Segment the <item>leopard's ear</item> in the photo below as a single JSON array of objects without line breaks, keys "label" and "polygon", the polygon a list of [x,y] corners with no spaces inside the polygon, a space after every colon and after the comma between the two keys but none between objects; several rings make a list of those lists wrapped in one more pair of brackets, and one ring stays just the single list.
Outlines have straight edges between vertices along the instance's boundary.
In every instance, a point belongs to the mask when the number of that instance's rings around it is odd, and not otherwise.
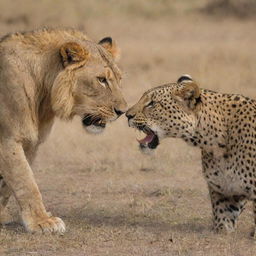
[{"label": "leopard's ear", "polygon": [[181,83],[185,81],[193,81],[192,77],[190,75],[186,74],[185,74],[181,76],[177,79],[177,83]]},{"label": "leopard's ear", "polygon": [[112,56],[116,61],[120,59],[120,49],[117,45],[115,41],[110,37],[107,37],[103,38],[103,39],[99,41],[99,44],[107,50]]},{"label": "leopard's ear", "polygon": [[200,96],[201,92],[199,87],[197,83],[195,81],[191,80],[186,80],[188,81],[184,81],[181,83],[185,86],[183,88],[175,92],[176,99],[187,106],[189,109],[193,110],[200,101]]},{"label": "leopard's ear", "polygon": [[85,63],[89,57],[89,52],[83,47],[79,44],[75,42],[67,42],[61,46],[60,51],[61,60],[64,68],[73,65],[73,67],[81,66],[85,64]]}]

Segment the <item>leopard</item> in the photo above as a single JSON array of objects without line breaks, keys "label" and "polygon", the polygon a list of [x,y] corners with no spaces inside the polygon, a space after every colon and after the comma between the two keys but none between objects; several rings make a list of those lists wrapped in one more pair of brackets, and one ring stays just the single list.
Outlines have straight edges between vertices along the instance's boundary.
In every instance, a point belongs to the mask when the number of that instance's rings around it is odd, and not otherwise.
[{"label": "leopard", "polygon": [[[222,233],[230,233],[236,231],[238,218],[243,211],[247,202],[251,201],[253,205],[254,221],[256,223],[256,100],[239,94],[225,93],[218,92],[208,89],[204,89],[189,75],[183,75],[174,83],[169,83],[152,88],[145,92],[136,104],[129,108],[126,114],[129,126],[139,130],[146,134],[145,138],[138,140],[140,149],[145,153],[152,152],[156,149],[162,140],[166,138],[179,138],[186,142],[188,145],[199,148],[201,153],[202,171],[208,187],[212,210],[213,227],[215,231]],[[255,238],[255,228],[251,235]]]}]

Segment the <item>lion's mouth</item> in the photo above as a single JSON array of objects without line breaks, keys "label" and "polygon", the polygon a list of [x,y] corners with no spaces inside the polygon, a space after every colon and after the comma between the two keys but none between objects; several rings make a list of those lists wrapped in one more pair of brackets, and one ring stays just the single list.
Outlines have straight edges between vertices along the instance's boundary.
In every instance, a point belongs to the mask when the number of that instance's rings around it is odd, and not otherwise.
[{"label": "lion's mouth", "polygon": [[86,114],[82,120],[83,125],[87,127],[92,125],[97,127],[104,128],[106,127],[106,123],[101,119],[103,118],[93,116],[89,114],[87,116]]},{"label": "lion's mouth", "polygon": [[149,127],[145,126],[139,126],[138,129],[144,132],[147,135],[142,139],[137,139],[140,145],[140,148],[143,149],[147,148],[154,149],[159,145],[159,138],[157,134],[152,130]]},{"label": "lion's mouth", "polygon": [[106,126],[106,122],[101,118],[97,116],[94,116],[90,114],[85,114],[82,120],[83,125],[87,132],[91,133],[92,134],[99,134],[103,132]]}]

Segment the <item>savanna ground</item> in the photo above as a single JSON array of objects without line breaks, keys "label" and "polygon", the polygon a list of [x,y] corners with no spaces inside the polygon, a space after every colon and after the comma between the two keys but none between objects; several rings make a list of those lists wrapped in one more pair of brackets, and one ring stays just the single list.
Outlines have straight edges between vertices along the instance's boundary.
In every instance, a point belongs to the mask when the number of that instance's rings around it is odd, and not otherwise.
[{"label": "savanna ground", "polygon": [[[161,256],[168,255],[226,255],[243,256],[256,255],[256,245],[249,235],[253,228],[253,217],[250,204],[241,216],[237,232],[230,235],[217,235],[212,231],[211,210],[207,188],[201,174],[200,151],[178,140],[171,139],[164,141],[152,156],[142,155],[138,150],[135,131],[127,127],[127,119],[123,116],[117,122],[110,124],[102,136],[90,136],[83,130],[79,118],[69,123],[56,122],[49,139],[41,148],[34,166],[35,175],[40,187],[47,209],[64,220],[67,226],[67,231],[64,236],[50,235],[33,235],[25,233],[23,227],[16,223],[0,228],[0,255],[42,255],[85,256],[108,255],[115,256],[136,255],[140,256],[153,255]],[[70,1],[66,0],[22,1],[0,1],[0,21],[1,35],[15,31],[32,29],[43,26],[70,26],[84,30],[92,38],[96,40],[109,35],[116,39],[122,50],[120,65],[124,72],[123,90],[130,105],[136,102],[144,90],[151,87],[176,80],[180,74],[189,73],[204,87],[225,92],[241,93],[251,97],[256,97],[256,46],[255,19],[225,15],[225,10],[219,15],[210,16],[200,10],[206,6],[207,1],[199,0],[170,1],[136,0],[126,1],[110,0]],[[15,217],[17,206],[13,199],[8,206]]]}]

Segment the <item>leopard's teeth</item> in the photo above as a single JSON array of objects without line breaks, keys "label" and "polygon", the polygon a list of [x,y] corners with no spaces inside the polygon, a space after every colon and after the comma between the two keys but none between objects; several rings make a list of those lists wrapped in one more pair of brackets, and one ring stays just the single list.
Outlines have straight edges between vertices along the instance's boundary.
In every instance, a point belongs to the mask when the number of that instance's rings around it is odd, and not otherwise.
[{"label": "leopard's teeth", "polygon": [[144,133],[141,131],[137,129],[136,130],[136,138],[137,140],[141,140],[145,137],[145,133]]}]

